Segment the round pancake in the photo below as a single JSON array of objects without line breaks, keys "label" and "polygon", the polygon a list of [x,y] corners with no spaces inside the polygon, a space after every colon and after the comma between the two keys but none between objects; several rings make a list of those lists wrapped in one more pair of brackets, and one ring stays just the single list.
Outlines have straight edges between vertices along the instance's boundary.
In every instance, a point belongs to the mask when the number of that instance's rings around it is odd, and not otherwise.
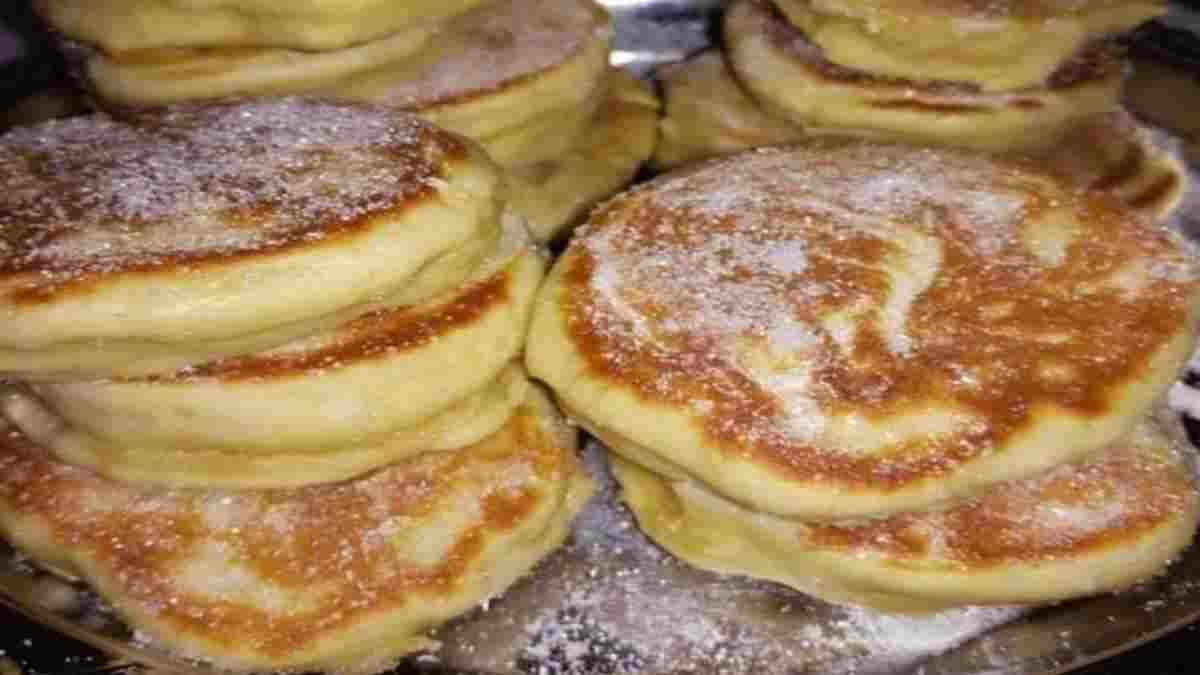
[{"label": "round pancake", "polygon": [[[480,388],[414,422],[364,440],[349,439],[318,446],[268,448],[222,444],[119,443],[92,433],[84,427],[68,424],[37,397],[21,387],[0,387],[0,405],[4,418],[33,442],[54,454],[57,459],[122,482],[196,488],[248,489],[286,488],[348,480],[381,467],[428,451],[452,451],[478,442],[506,424],[525,397],[530,384],[523,369],[512,363]],[[154,417],[145,411],[139,411],[139,420]],[[324,411],[327,406],[311,408]]]},{"label": "round pancake", "polygon": [[792,26],[764,0],[740,0],[726,13],[725,30],[731,68],[747,90],[775,115],[806,127],[826,127],[837,131],[990,151],[1031,151],[1052,147],[1083,117],[1116,108],[1123,74],[1122,63],[1114,47],[1097,45],[1061,66],[1041,88],[988,93],[969,83],[945,81],[917,81],[892,79],[835,65],[806,36]]},{"label": "round pancake", "polygon": [[1103,39],[1132,28],[1166,11],[1165,3],[1158,0],[1080,0],[1066,3],[1055,0],[888,0],[865,2],[858,0],[772,0],[784,14],[825,51],[830,62],[883,76],[916,80],[946,80],[972,82],[992,91],[1042,86],[1062,64],[1094,40]]},{"label": "round pancake", "polygon": [[[202,485],[249,485],[269,487],[342,479],[428,449],[448,449],[472,443],[496,430],[514,406],[520,385],[495,381],[523,347],[530,308],[545,266],[541,254],[530,249],[519,222],[503,247],[479,275],[464,287],[428,303],[372,312],[324,333],[264,352],[199,365],[171,374],[143,378],[31,384],[30,395],[14,395],[0,409],[23,433],[61,458],[122,479]],[[262,472],[268,466],[288,467],[285,471]],[[461,414],[463,410],[476,412],[477,419]],[[466,359],[471,369],[458,367]]]},{"label": "round pancake", "polygon": [[262,350],[341,322],[375,306],[415,302],[459,285],[490,249],[499,229],[500,173],[474,144],[401,112],[363,106],[285,99],[274,101],[175,108],[138,127],[91,115],[17,130],[0,138],[0,174],[9,188],[0,197],[0,211],[7,225],[0,240],[0,315],[6,328],[0,340],[0,372],[14,377],[79,379],[167,371],[220,356]]},{"label": "round pancake", "polygon": [[577,137],[577,143],[568,153],[553,160],[515,168],[510,171],[509,206],[524,216],[535,239],[545,242],[563,235],[590,207],[613,194],[629,183],[652,153],[655,145],[659,102],[635,77],[613,68],[608,75],[610,81],[605,100],[587,129]]},{"label": "round pancake", "polygon": [[110,53],[84,47],[75,58],[82,58],[86,84],[105,108],[151,106],[224,97],[298,94],[316,90],[358,73],[401,59],[410,58],[426,46],[438,26],[425,22],[374,41],[344,49],[316,52],[277,48],[220,46],[206,47],[170,47]]},{"label": "round pancake", "polygon": [[0,444],[0,530],[34,559],[86,580],[129,624],[157,646],[234,671],[375,672],[389,667],[403,654],[436,646],[425,632],[501,592],[565,539],[569,522],[592,489],[574,455],[574,436],[541,393],[533,393],[510,423],[492,437],[456,453],[429,453],[350,482],[283,490],[233,491],[140,488],[115,482],[59,462],[15,432],[5,433]]},{"label": "round pancake", "polygon": [[1153,423],[1144,423],[1132,434],[1082,464],[1061,466],[1042,476],[1001,484],[973,499],[881,519],[820,523],[805,523],[751,511],[717,495],[695,482],[672,482],[623,459],[614,458],[614,472],[623,489],[623,496],[642,528],[661,545],[685,561],[710,570],[771,579],[831,602],[866,605],[887,611],[923,611],[961,605],[1046,603],[1120,590],[1158,574],[1191,543],[1200,515],[1200,503],[1182,449],[1173,447]]},{"label": "round pancake", "polygon": [[657,74],[663,88],[665,112],[659,123],[659,141],[655,148],[653,166],[665,169],[696,161],[765,145],[776,145],[801,138],[804,132],[801,127],[765,111],[735,80],[720,50],[708,50],[686,61],[659,69]]},{"label": "round pancake", "polygon": [[335,50],[386,37],[418,23],[438,22],[479,4],[483,0],[455,0],[441,1],[419,0],[305,0],[283,3],[273,0],[35,0],[36,7],[55,28],[73,38],[98,45],[110,53],[157,48],[231,46],[277,47],[307,50]]},{"label": "round pancake", "polygon": [[[550,3],[533,0],[497,0],[465,13],[448,22],[418,55],[350,78],[321,91],[323,95],[342,100],[363,101],[418,113],[444,128],[477,140],[486,147],[537,119],[566,110],[595,108],[603,93],[610,35],[607,13],[592,0],[562,0]],[[546,138],[546,148],[531,142],[521,144],[531,162],[561,154],[571,142],[571,133]],[[580,125],[588,118],[576,117]]]},{"label": "round pancake", "polygon": [[1133,212],[1103,193],[1083,191],[1031,163],[965,152],[820,136],[784,149],[768,148],[713,161],[638,186],[594,211],[540,290],[526,351],[527,365],[590,430],[627,441],[712,490],[763,512],[817,518],[846,517],[914,509],[1079,458],[1125,434],[1175,378],[1191,352],[1200,293],[1193,257],[1178,234]]}]

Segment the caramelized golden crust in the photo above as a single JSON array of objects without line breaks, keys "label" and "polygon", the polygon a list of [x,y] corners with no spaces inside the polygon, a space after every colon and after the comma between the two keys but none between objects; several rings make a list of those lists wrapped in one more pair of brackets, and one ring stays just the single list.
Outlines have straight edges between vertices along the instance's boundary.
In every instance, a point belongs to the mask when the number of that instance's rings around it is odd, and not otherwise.
[{"label": "caramelized golden crust", "polygon": [[382,358],[391,358],[427,345],[456,330],[471,324],[495,308],[512,302],[512,275],[502,273],[473,284],[444,304],[438,304],[430,311],[420,305],[372,311],[341,326],[337,332],[315,348],[301,351],[274,351],[260,354],[239,356],[197,365],[171,374],[141,378],[146,383],[162,383],[203,378],[216,378],[227,382],[250,381],[294,376],[334,366],[341,367]]},{"label": "caramelized golden crust", "polygon": [[[31,375],[74,368],[107,376],[146,371],[125,363],[129,358],[161,361],[172,354],[227,356],[218,345],[237,344],[253,352],[313,332],[326,317],[398,296],[429,269],[430,295],[462,282],[457,270],[499,229],[499,174],[475,145],[414,116],[384,108],[296,99],[170,107],[126,125],[101,116],[78,118],[15,132],[0,139],[0,175],[12,188],[0,196],[0,215],[8,224],[0,239],[0,309],[11,328],[0,341],[0,370]],[[112,366],[96,363],[106,350],[112,353]],[[63,353],[79,355],[75,366]]]},{"label": "caramelized golden crust", "polygon": [[[497,144],[542,116],[595,106],[602,97],[610,35],[607,13],[593,0],[566,0],[550,3],[533,0],[500,0],[469,11],[447,23],[431,40],[431,47],[422,51],[417,58],[406,59],[351,77],[321,92],[338,100],[365,101],[418,113],[442,127],[478,140],[486,146]],[[532,157],[546,159],[540,147],[529,150]]]},{"label": "caramelized golden crust", "polygon": [[234,257],[275,254],[368,229],[374,218],[433,197],[445,163],[466,156],[463,143],[414,117],[344,105],[294,102],[179,107],[132,126],[101,116],[78,117],[13,132],[0,139],[0,177],[9,188],[0,197],[0,216],[7,225],[0,235],[0,280],[13,302],[42,302],[69,288],[80,293],[92,282],[119,275],[225,262]]},{"label": "caramelized golden crust", "polygon": [[[1001,484],[978,497],[884,518],[826,523],[796,521],[749,512],[692,483],[661,481],[673,496],[650,487],[651,473],[620,461],[616,473],[640,522],[669,548],[703,566],[766,575],[794,585],[807,574],[823,580],[825,588],[881,594],[946,605],[1047,602],[1121,589],[1156,574],[1191,541],[1200,513],[1200,500],[1181,449],[1174,448],[1149,422],[1084,463],[1062,466],[1035,478]],[[701,542],[712,535],[686,530],[709,526],[720,531],[723,525],[744,528],[746,533],[731,536],[746,547],[742,560],[723,554],[717,545],[707,552]],[[821,596],[822,582],[810,582],[804,589]]]},{"label": "caramelized golden crust", "polygon": [[800,30],[794,27],[766,0],[742,0],[726,13],[725,30],[731,67],[746,89],[772,114],[810,129],[996,152],[1030,152],[1052,147],[1087,115],[1116,109],[1124,73],[1119,50],[1106,42],[1093,44],[1061,63],[1039,86],[991,92],[972,82],[935,79],[907,80],[837,65]]},{"label": "caramelized golden crust", "polygon": [[[872,513],[912,507],[1000,480],[1027,475],[1108,443],[1125,431],[1174,377],[1190,348],[1200,282],[1180,239],[1102,194],[1081,192],[1030,164],[947,151],[825,137],[719,160],[638,187],[598,209],[550,276],[527,348],[531,369],[588,422],[630,438],[743,502],[780,514]],[[658,429],[645,423],[651,413],[665,419]]]},{"label": "caramelized golden crust", "polygon": [[403,653],[432,645],[423,632],[503,589],[564,538],[566,522],[590,491],[560,424],[540,394],[535,395],[499,434],[457,453],[431,453],[351,482],[295,489],[233,492],[141,489],[113,482],[56,462],[13,431],[0,442],[0,524],[14,543],[39,559],[82,575],[135,627],[169,649],[235,670],[379,670]]},{"label": "caramelized golden crust", "polygon": [[1164,12],[1166,3],[1159,0],[1133,0],[1061,2],[997,2],[898,0],[894,2],[862,2],[858,0],[774,0],[773,5],[824,50],[830,61],[861,71],[911,80],[948,80],[974,83],[988,91],[997,92],[1044,86],[1061,64],[1085,48],[1088,43],[1116,36]]},{"label": "caramelized golden crust", "polygon": [[[31,439],[67,461],[116,478],[193,486],[277,487],[344,479],[429,449],[449,450],[478,440],[500,426],[523,397],[524,374],[500,376],[521,353],[533,301],[545,269],[544,255],[532,248],[521,220],[512,219],[499,246],[464,286],[426,302],[371,312],[321,333],[262,352],[203,363],[172,373],[139,378],[32,383],[0,404],[0,412]],[[288,465],[291,470],[263,470]]]}]

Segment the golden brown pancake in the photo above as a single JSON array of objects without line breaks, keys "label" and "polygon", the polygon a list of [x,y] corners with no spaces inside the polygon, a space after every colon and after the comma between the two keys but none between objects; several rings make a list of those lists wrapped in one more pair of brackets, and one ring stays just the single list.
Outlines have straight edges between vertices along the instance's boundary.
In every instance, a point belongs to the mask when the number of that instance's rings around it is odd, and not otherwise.
[{"label": "golden brown pancake", "polygon": [[99,45],[110,53],[152,48],[223,46],[280,47],[307,50],[334,50],[376,40],[420,22],[441,21],[479,4],[483,0],[303,0],[288,2],[273,0],[36,0],[36,6],[53,26],[70,37]]},{"label": "golden brown pancake", "polygon": [[610,35],[607,13],[592,0],[559,0],[551,3],[534,0],[497,0],[462,14],[446,24],[416,58],[404,59],[348,79],[322,90],[323,94],[342,100],[365,101],[418,113],[445,128],[468,136],[488,147],[504,138],[512,146],[514,133],[524,140],[497,159],[503,164],[530,163],[564,154],[590,116],[562,116],[563,132],[540,137],[534,133],[521,133],[521,128],[536,120],[576,109],[594,110],[602,98]]},{"label": "golden brown pancake", "polygon": [[921,611],[970,604],[1039,604],[1121,590],[1158,574],[1190,544],[1200,518],[1200,502],[1182,446],[1175,446],[1150,422],[1083,463],[1063,465],[1035,478],[1001,484],[974,498],[880,519],[826,523],[802,522],[754,512],[717,495],[696,482],[666,480],[621,458],[614,458],[615,475],[623,487],[623,495],[645,532],[683,560],[715,571],[769,578],[833,602],[868,605],[887,611]]},{"label": "golden brown pancake", "polygon": [[332,51],[307,51],[296,49],[221,45],[202,47],[162,47],[110,53],[83,45],[68,45],[68,50],[83,72],[81,78],[104,109],[133,108],[228,97],[300,94],[330,86],[338,81],[400,59],[410,58],[426,47],[439,25],[423,22],[370,42]]},{"label": "golden brown pancake", "polygon": [[533,394],[512,421],[496,435],[456,453],[429,453],[350,482],[282,490],[232,491],[136,488],[52,460],[46,452],[11,430],[0,436],[0,529],[15,545],[40,562],[86,580],[137,631],[156,646],[233,671],[372,672],[385,669],[406,653],[436,646],[426,631],[501,592],[564,540],[570,520],[592,490],[574,455],[574,437],[542,394]]},{"label": "golden brown pancake", "polygon": [[[501,426],[524,396],[524,374],[511,364],[522,348],[533,298],[544,271],[544,258],[530,244],[522,222],[514,217],[497,249],[469,282],[426,303],[376,310],[324,332],[259,353],[231,357],[152,377],[39,383],[18,390],[0,405],[0,411],[29,438],[66,461],[121,479],[206,487],[279,487],[345,479],[423,451],[452,449],[478,441]],[[458,367],[467,359],[470,369]]]},{"label": "golden brown pancake", "polygon": [[634,188],[595,211],[551,272],[539,296],[525,353],[530,372],[549,384],[574,417],[621,453],[674,480],[691,479],[756,510],[792,517],[833,518],[910,511],[1078,459],[1124,436],[1175,378],[1191,351],[1200,293],[1194,259],[1179,236],[1099,191],[1087,192],[1031,162],[897,144],[826,137],[715,160]]},{"label": "golden brown pancake", "polygon": [[968,82],[896,79],[835,65],[806,35],[787,22],[766,0],[739,0],[726,14],[725,31],[731,68],[750,93],[774,114],[806,127],[822,127],[841,132],[998,152],[1038,150],[1054,146],[1081,118],[1116,108],[1122,79],[1122,64],[1118,54],[1110,45],[1098,44],[1060,65],[1042,87],[989,93]]},{"label": "golden brown pancake", "polygon": [[499,230],[499,173],[475,145],[403,112],[369,106],[284,100],[172,108],[146,125],[126,125],[101,116],[75,118],[13,131],[1,138],[0,174],[9,188],[0,197],[0,213],[7,224],[0,245],[0,315],[6,328],[0,340],[0,372],[21,378],[60,379],[170,371],[205,360],[272,347],[382,306],[417,302],[461,284],[492,247]]},{"label": "golden brown pancake", "polygon": [[621,70],[613,69],[609,72],[605,100],[593,119],[568,152],[552,160],[516,167],[510,170],[510,207],[525,216],[534,239],[545,242],[561,236],[592,206],[615,193],[631,181],[655,148],[657,133],[656,127],[659,101],[638,79]]},{"label": "golden brown pancake", "polygon": [[659,125],[660,136],[652,163],[658,168],[667,169],[694,161],[723,155],[765,145],[776,145],[798,139],[804,134],[802,128],[763,109],[733,77],[720,50],[708,50],[686,61],[659,69],[657,76],[663,87],[665,111]]},{"label": "golden brown pancake", "polygon": [[952,0],[773,0],[776,6],[826,52],[830,61],[850,68],[885,76],[915,80],[947,80],[971,82],[993,91],[1042,86],[1062,64],[1094,40],[1103,39],[1132,28],[1164,12],[1166,3],[1156,0]]}]

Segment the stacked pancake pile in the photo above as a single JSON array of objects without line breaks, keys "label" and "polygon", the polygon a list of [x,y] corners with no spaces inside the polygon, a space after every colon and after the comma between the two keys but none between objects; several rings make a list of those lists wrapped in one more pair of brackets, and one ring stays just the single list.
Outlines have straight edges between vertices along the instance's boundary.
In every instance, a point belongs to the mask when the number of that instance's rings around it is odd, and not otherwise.
[{"label": "stacked pancake pile", "polygon": [[565,410],[610,447],[617,480],[642,529],[670,552],[700,567],[775,580],[831,601],[857,603],[893,611],[921,611],[956,605],[1048,602],[1123,588],[1157,573],[1190,542],[1200,516],[1200,504],[1179,431],[1156,416],[1158,402],[1191,353],[1200,301],[1200,275],[1179,236],[1100,191],[1086,192],[1031,161],[859,139],[817,137],[783,149],[763,149],[676,172],[635,188],[597,209],[554,267],[539,296],[527,349],[529,371],[549,384]]},{"label": "stacked pancake pile", "polygon": [[86,0],[45,0],[39,4],[50,22],[78,44],[74,51],[84,81],[98,106],[122,115],[174,103],[207,99],[291,94],[374,103],[420,114],[438,125],[477,140],[511,175],[516,206],[523,211],[535,236],[544,241],[556,236],[588,207],[626,184],[653,149],[658,101],[635,80],[607,65],[610,35],[607,14],[592,0],[452,0],[448,2],[307,2],[139,0],[97,3]]},{"label": "stacked pancake pile", "polygon": [[[668,105],[655,162],[665,167],[738,149],[791,141],[803,134],[841,133],[1000,153],[1044,154],[1051,163],[1081,152],[1083,159],[1068,160],[1068,172],[1083,164],[1091,167],[1084,180],[1121,183],[1133,162],[1142,177],[1123,188],[1151,206],[1144,208],[1161,216],[1177,203],[1183,179],[1179,163],[1152,147],[1119,106],[1125,59],[1111,38],[1164,11],[1160,2],[1140,0],[1094,0],[1070,3],[1031,1],[976,2],[963,0],[737,0],[724,15],[725,54],[713,50],[662,72]],[[1144,194],[1145,183],[1171,181],[1154,194]]]},{"label": "stacked pancake pile", "polygon": [[175,108],[139,126],[91,115],[20,130],[0,138],[0,171],[8,188],[0,199],[5,226],[0,244],[0,371],[9,379],[1,398],[5,430],[0,447],[0,531],[46,566],[87,579],[135,629],[172,651],[238,670],[376,670],[430,643],[425,631],[500,592],[560,543],[591,485],[574,458],[574,438],[545,396],[527,381],[519,361],[535,290],[543,276],[544,258],[504,199],[500,171],[474,143],[406,113],[363,105],[282,100]]}]

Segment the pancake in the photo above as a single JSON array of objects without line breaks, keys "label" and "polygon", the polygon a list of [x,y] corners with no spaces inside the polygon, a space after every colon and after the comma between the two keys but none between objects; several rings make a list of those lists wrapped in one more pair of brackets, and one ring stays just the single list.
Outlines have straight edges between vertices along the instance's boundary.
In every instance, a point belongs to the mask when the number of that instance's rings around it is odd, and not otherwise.
[{"label": "pancake", "polygon": [[[29,440],[53,453],[57,459],[122,482],[192,488],[257,489],[296,487],[352,479],[377,468],[430,451],[451,451],[474,443],[495,432],[510,419],[530,386],[522,368],[511,364],[485,385],[408,426],[392,428],[389,433],[364,440],[352,440],[299,448],[264,448],[251,446],[148,443],[120,444],[67,424],[27,389],[18,386],[0,387],[0,402],[4,417],[19,429],[26,429]],[[146,411],[138,411],[142,418],[153,417]]]},{"label": "pancake", "polygon": [[0,373],[24,379],[75,379],[170,371],[214,358],[266,349],[339,323],[376,307],[417,302],[461,284],[490,250],[499,230],[499,173],[478,147],[408,114],[378,108],[288,99],[274,101],[177,108],[158,116],[155,123],[135,127],[92,115],[13,131],[1,138],[0,174],[9,188],[0,198],[0,212],[7,223],[0,245],[0,315],[6,328],[0,340]]},{"label": "pancake", "polygon": [[1109,45],[1095,45],[1059,67],[1043,87],[990,93],[966,82],[893,79],[835,65],[805,35],[790,24],[764,0],[740,0],[726,13],[725,30],[730,65],[745,88],[771,113],[806,127],[824,127],[841,132],[998,152],[1033,151],[1053,147],[1081,118],[1117,107],[1122,78],[1122,63],[1116,50]]},{"label": "pancake", "polygon": [[430,303],[373,312],[324,333],[264,352],[202,364],[171,374],[144,378],[34,384],[10,397],[0,412],[35,442],[66,460],[121,479],[191,485],[274,487],[343,479],[426,450],[444,450],[470,444],[497,430],[522,396],[524,374],[501,376],[501,371],[520,354],[532,302],[543,271],[542,255],[529,249],[523,228],[517,223],[503,250],[470,284]]},{"label": "pancake", "polygon": [[1041,604],[1121,590],[1158,574],[1190,544],[1200,517],[1200,504],[1182,449],[1175,447],[1149,422],[1083,464],[1061,466],[1040,477],[1001,484],[973,499],[882,519],[821,523],[806,523],[750,511],[692,481],[671,482],[621,458],[614,458],[614,472],[639,525],[657,542],[686,562],[711,570],[770,579],[835,603],[867,605],[887,611],[922,611],[969,604]]},{"label": "pancake", "polygon": [[499,594],[565,539],[570,521],[592,490],[574,454],[574,436],[541,394],[533,394],[501,432],[457,453],[429,453],[350,482],[283,490],[233,491],[140,488],[102,478],[59,462],[15,432],[5,433],[0,444],[0,530],[34,560],[84,579],[134,628],[153,645],[233,671],[372,672],[388,668],[403,654],[436,646],[425,631]]},{"label": "pancake", "polygon": [[656,146],[653,161],[655,167],[665,169],[696,161],[765,145],[775,145],[798,139],[805,133],[800,127],[766,111],[751,97],[733,77],[720,50],[708,50],[686,61],[659,69],[657,74],[663,88],[665,112],[659,124],[659,141]]},{"label": "pancake", "polygon": [[784,149],[763,149],[702,164],[639,186],[597,208],[551,271],[537,302],[525,356],[531,373],[549,384],[574,417],[602,438],[617,438],[659,461],[655,469],[673,479],[691,478],[755,510],[791,517],[838,518],[913,510],[1078,459],[1124,436],[1177,375],[1191,352],[1200,297],[1200,280],[1187,244],[1166,226],[1140,216],[1104,193],[1083,191],[1032,163],[965,152],[821,136]]},{"label": "pancake", "polygon": [[916,80],[936,79],[971,82],[993,91],[1042,86],[1062,63],[1075,55],[1090,42],[1123,32],[1166,11],[1165,3],[1158,0],[1080,0],[1066,3],[1055,0],[871,0],[773,0],[782,12],[824,50],[830,61],[847,67],[884,76]]},{"label": "pancake", "polygon": [[272,0],[35,0],[36,7],[55,28],[73,38],[98,45],[110,53],[154,48],[233,46],[278,47],[306,50],[334,50],[380,39],[418,23],[443,20],[479,4],[483,0],[451,0],[438,2],[427,0],[305,0],[283,3]]},{"label": "pancake", "polygon": [[1073,181],[1090,189],[1105,191],[1151,217],[1165,220],[1177,209],[1188,189],[1189,180],[1186,168],[1168,143],[1157,141],[1151,131],[1141,125],[1124,108],[1093,116],[1073,129],[1063,140],[1059,147],[1046,153],[1041,159],[1047,166]]},{"label": "pancake", "polygon": [[[363,101],[417,113],[444,128],[477,140],[486,147],[534,120],[578,108],[595,108],[603,93],[610,35],[607,13],[592,0],[560,0],[552,3],[533,0],[497,0],[456,17],[435,34],[416,58],[402,59],[323,89],[322,94],[340,100]],[[520,144],[528,162],[556,156],[566,150],[574,135],[569,132],[541,140],[527,136],[528,142]],[[587,119],[586,115],[575,119],[581,126]]]},{"label": "pancake", "polygon": [[635,77],[613,68],[608,75],[610,81],[605,101],[588,128],[578,136],[576,145],[565,155],[553,160],[515,168],[510,171],[510,207],[524,216],[535,239],[549,241],[564,234],[591,206],[615,193],[631,181],[655,148],[659,101]]},{"label": "pancake", "polygon": [[354,75],[396,60],[410,58],[425,47],[438,26],[424,21],[377,40],[343,49],[316,52],[279,48],[219,46],[203,47],[167,47],[110,53],[78,46],[74,60],[83,60],[84,82],[105,108],[153,106],[189,101],[229,97],[298,94],[313,91]]}]

